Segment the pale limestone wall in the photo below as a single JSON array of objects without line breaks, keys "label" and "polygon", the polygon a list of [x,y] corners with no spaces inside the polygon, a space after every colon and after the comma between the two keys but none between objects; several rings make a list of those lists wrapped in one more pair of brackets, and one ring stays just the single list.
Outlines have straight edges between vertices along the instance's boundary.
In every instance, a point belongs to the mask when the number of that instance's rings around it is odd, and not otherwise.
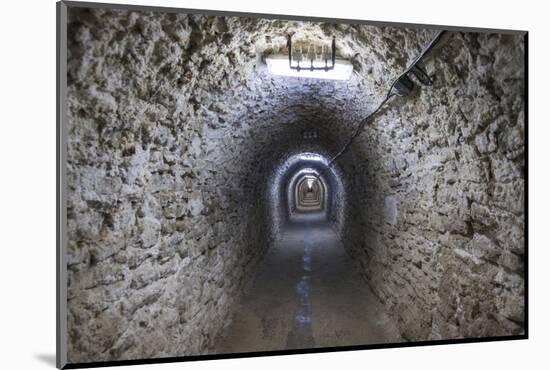
[{"label": "pale limestone wall", "polygon": [[360,159],[353,164],[343,161],[344,171],[360,173],[361,185],[351,190],[360,203],[361,223],[349,223],[349,228],[343,235],[350,252],[358,257],[367,281],[397,319],[402,335],[409,340],[443,339],[520,334],[524,331],[524,130],[523,70],[524,64],[522,37],[505,35],[454,34],[437,59],[427,64],[428,70],[436,78],[434,87],[423,88],[413,97],[395,100],[384,114],[368,127],[352,149]]},{"label": "pale limestone wall", "polygon": [[[69,212],[69,361],[74,362],[204,354],[228,323],[233,305],[251,279],[256,264],[277,234],[279,225],[272,218],[272,181],[290,154],[308,151],[335,153],[348,138],[358,121],[374,106],[393,78],[436,32],[371,27],[139,12],[69,9],[69,123],[68,156]],[[343,204],[330,215],[352,256],[362,264],[367,282],[390,309],[406,339],[493,335],[521,331],[523,194],[522,70],[522,52],[519,37],[456,35],[442,53],[441,61],[426,66],[437,78],[435,86],[396,103],[368,129],[334,169],[344,189],[333,196]],[[329,39],[336,34],[339,54],[352,59],[357,73],[346,83],[271,77],[259,61],[261,54],[283,47],[287,32]],[[302,141],[301,130],[315,128],[320,138],[314,143]]]}]

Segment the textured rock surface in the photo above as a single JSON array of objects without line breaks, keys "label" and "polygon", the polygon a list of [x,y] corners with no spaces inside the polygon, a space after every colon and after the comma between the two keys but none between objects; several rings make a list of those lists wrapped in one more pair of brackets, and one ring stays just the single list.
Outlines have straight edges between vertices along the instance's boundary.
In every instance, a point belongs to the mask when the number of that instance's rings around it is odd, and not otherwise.
[{"label": "textured rock surface", "polygon": [[383,117],[367,128],[353,149],[360,162],[341,161],[344,172],[360,174],[358,185],[349,190],[360,207],[349,208],[353,218],[361,218],[361,223],[349,223],[343,235],[350,252],[357,256],[368,282],[397,318],[402,335],[409,340],[442,339],[519,334],[524,332],[524,216],[523,45],[521,36],[479,34],[454,34],[435,61],[428,64],[428,71],[436,77],[435,85],[406,100],[394,101]]},{"label": "textured rock surface", "polygon": [[[413,30],[289,21],[73,8],[69,12],[68,109],[69,261],[69,362],[75,362],[205,354],[227,324],[235,301],[246,287],[255,266],[278,233],[273,211],[273,179],[280,178],[291,155],[306,152],[334,154],[350,136],[359,120],[376,104],[390,82],[434,34],[434,30]],[[356,258],[372,290],[380,297],[397,320],[402,335],[408,340],[510,334],[523,331],[523,108],[522,91],[523,51],[520,36],[454,34],[438,60],[427,64],[428,71],[436,76],[436,85],[395,102],[363,134],[333,170],[337,177],[333,204],[342,204],[331,217],[350,254]],[[281,49],[288,33],[327,40],[336,35],[339,55],[352,59],[356,72],[348,83],[270,77],[259,60],[261,55]],[[317,140],[303,140],[302,130],[317,130]]]}]

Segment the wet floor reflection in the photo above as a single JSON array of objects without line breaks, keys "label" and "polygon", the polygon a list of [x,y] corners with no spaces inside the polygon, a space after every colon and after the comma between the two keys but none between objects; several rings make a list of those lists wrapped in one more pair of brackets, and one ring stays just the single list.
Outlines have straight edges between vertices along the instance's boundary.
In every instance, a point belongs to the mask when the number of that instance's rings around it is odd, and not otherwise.
[{"label": "wet floor reflection", "polygon": [[383,305],[371,291],[357,271],[334,230],[328,223],[313,215],[299,215],[302,221],[289,223],[285,226],[280,237],[268,252],[259,266],[251,288],[240,300],[227,330],[217,341],[211,353],[237,353],[291,349],[328,347],[397,342],[402,340],[395,324],[386,313]]},{"label": "wet floor reflection", "polygon": [[310,287],[311,259],[313,244],[311,237],[311,225],[308,224],[304,233],[302,265],[302,275],[296,285],[297,303],[297,309],[294,318],[294,324],[292,329],[289,333],[286,348],[305,348],[314,346],[314,341],[312,333],[312,315]]}]

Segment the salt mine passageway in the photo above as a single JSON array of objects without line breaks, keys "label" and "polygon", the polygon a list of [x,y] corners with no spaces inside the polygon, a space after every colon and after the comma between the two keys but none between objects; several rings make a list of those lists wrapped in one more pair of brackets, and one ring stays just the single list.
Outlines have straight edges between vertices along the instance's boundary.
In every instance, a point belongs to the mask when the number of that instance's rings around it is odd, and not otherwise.
[{"label": "salt mine passageway", "polygon": [[286,221],[280,228],[275,242],[259,265],[250,287],[239,303],[228,329],[215,345],[213,353],[226,353],[321,347],[355,345],[402,341],[395,324],[388,316],[383,306],[364,282],[343,246],[330,220],[337,217],[329,212],[337,214],[341,206],[332,192],[343,192],[342,185],[334,171],[327,171],[326,159],[313,153],[303,153],[290,158],[287,173],[282,176],[280,194],[283,205],[275,208],[286,208]]},{"label": "salt mine passageway", "polygon": [[[382,102],[395,77],[400,75],[439,31],[434,29],[330,23],[123,10],[73,9],[68,13],[67,114],[67,302],[68,358],[72,362],[187,356],[223,353],[524,334],[524,49],[521,35],[455,31],[422,65],[432,84],[423,86],[414,75],[414,90],[395,97],[354,137],[364,118]],[[335,57],[348,80],[277,75],[273,69],[287,51],[289,34],[295,43],[336,41]],[[346,146],[347,150],[336,162],[330,160]]]},{"label": "salt mine passageway", "polygon": [[252,286],[238,305],[232,322],[222,338],[214,347],[213,353],[226,353],[324,347],[396,342],[402,341],[395,324],[388,316],[382,304],[363,281],[334,231],[327,222],[319,219],[316,214],[311,214],[309,221],[307,216],[286,226],[280,239],[267,253],[259,268]]}]

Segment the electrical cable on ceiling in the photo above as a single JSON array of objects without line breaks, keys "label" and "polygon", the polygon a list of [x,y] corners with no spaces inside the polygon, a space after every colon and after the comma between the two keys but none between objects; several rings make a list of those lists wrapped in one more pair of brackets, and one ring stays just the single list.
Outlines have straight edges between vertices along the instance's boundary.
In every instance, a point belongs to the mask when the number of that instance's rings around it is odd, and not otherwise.
[{"label": "electrical cable on ceiling", "polygon": [[361,121],[354,133],[342,148],[327,164],[327,168],[316,176],[319,177],[339,158],[347,151],[357,136],[360,135],[364,127],[373,116],[380,111],[389,100],[395,96],[399,96],[403,97],[408,95],[414,88],[414,83],[407,74],[412,73],[418,81],[424,85],[430,86],[434,83],[428,75],[420,65],[421,60],[439,43],[447,31],[439,31],[429,44],[428,44],[414,60],[392,83],[385,97],[378,106]]}]

